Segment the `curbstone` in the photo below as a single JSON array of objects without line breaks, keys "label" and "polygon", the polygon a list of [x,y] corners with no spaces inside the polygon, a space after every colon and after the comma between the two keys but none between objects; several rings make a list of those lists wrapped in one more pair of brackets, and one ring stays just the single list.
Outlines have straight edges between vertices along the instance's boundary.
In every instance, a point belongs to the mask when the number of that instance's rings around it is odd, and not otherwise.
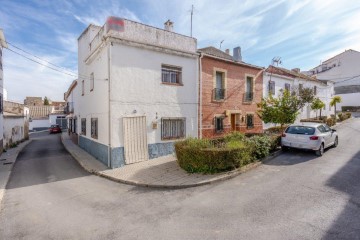
[{"label": "curbstone", "polygon": [[135,181],[131,181],[123,179],[118,178],[110,175],[105,172],[107,171],[100,171],[93,169],[86,165],[74,151],[68,146],[64,142],[63,136],[61,134],[61,141],[65,148],[70,154],[79,164],[83,169],[90,173],[107,179],[116,182],[134,186],[154,188],[163,189],[179,189],[188,188],[206,185],[215,183],[233,178],[239,175],[257,167],[261,165],[266,162],[267,162],[280,155],[283,152],[280,150],[274,152],[270,155],[262,159],[238,169],[228,172],[224,172],[223,174],[208,180],[203,181],[194,183],[186,183],[186,182],[178,184],[154,184]]},{"label": "curbstone", "polygon": [[[1,157],[4,157],[9,158],[13,161],[9,169],[7,170],[2,170],[3,177],[0,178],[0,208],[1,210],[1,205],[5,192],[7,184],[12,174],[12,171],[17,159],[18,155],[26,146],[32,142],[32,139],[30,139],[20,144],[15,148],[10,149],[6,152],[1,153]],[[13,150],[14,150],[14,152],[10,152]]]}]

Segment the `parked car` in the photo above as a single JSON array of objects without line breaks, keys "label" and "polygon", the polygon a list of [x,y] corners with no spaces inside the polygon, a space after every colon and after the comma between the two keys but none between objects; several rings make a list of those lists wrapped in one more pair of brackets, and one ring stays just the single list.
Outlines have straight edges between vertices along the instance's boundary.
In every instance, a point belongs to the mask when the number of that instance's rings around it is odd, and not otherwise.
[{"label": "parked car", "polygon": [[50,129],[49,130],[50,134],[55,133],[61,133],[62,131],[59,125],[55,124],[57,125],[51,125]]},{"label": "parked car", "polygon": [[325,124],[317,123],[304,123],[298,124],[292,124],[286,129],[282,135],[281,140],[281,146],[283,150],[288,150],[289,148],[306,149],[315,151],[316,155],[321,156],[323,155],[324,149],[332,146],[337,148],[338,142],[338,136],[336,130],[332,129]]}]

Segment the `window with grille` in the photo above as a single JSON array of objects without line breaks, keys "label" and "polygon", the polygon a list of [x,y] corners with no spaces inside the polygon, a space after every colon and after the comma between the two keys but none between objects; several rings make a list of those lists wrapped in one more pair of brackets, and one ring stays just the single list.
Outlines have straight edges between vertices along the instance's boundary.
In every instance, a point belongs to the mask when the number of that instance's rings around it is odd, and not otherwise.
[{"label": "window with grille", "polygon": [[254,127],[254,115],[250,114],[249,113],[246,117],[246,122],[248,130],[249,129]]},{"label": "window with grille", "polygon": [[162,81],[163,83],[178,84],[182,84],[181,74],[182,72],[182,68],[180,67],[170,66],[166,65],[162,65]]},{"label": "window with grille", "polygon": [[82,97],[84,95],[85,91],[85,84],[83,79],[82,81]]},{"label": "window with grille", "polygon": [[93,91],[94,89],[94,73],[91,73],[90,78],[90,91]]},{"label": "window with grille", "polygon": [[214,122],[215,120],[215,131],[218,132],[222,132],[224,129],[223,123],[224,117],[215,117]]},{"label": "window with grille", "polygon": [[186,135],[186,118],[162,118],[161,121],[161,138],[162,140],[179,139],[184,138]]},{"label": "window with grille", "polygon": [[81,133],[82,135],[86,135],[86,118],[82,118],[81,121]]},{"label": "window with grille", "polygon": [[290,93],[290,84],[289,83],[285,83],[285,90],[289,91]]},{"label": "window with grille", "polygon": [[91,137],[95,139],[98,139],[98,118],[91,118]]},{"label": "window with grille", "polygon": [[275,82],[273,81],[269,81],[269,93],[273,95],[275,94]]}]

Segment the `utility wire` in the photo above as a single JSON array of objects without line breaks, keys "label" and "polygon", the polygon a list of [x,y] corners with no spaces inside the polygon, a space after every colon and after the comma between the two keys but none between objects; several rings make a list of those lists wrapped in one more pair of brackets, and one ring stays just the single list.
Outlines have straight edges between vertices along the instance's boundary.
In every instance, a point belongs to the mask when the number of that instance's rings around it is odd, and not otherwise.
[{"label": "utility wire", "polygon": [[11,49],[9,48],[6,49],[25,58],[36,63],[49,68],[55,71],[68,75],[72,77],[78,78],[76,77],[78,76],[62,71],[60,71],[60,70],[47,65],[35,60],[28,57]]},{"label": "utility wire", "polygon": [[[54,64],[39,57],[31,53],[16,46],[15,45],[8,42],[6,43],[17,49],[37,59],[41,60],[42,62],[41,62],[35,60],[24,55],[9,48],[6,48],[9,50],[29,60],[56,71],[62,73],[76,78],[80,78],[84,79],[91,80],[91,78],[92,77],[79,74],[76,73],[58,65]],[[93,79],[95,80],[99,80],[103,81],[107,79]],[[45,65],[47,64],[41,63],[44,62],[48,64],[52,66]],[[58,68],[60,69],[55,69],[54,67]]]}]

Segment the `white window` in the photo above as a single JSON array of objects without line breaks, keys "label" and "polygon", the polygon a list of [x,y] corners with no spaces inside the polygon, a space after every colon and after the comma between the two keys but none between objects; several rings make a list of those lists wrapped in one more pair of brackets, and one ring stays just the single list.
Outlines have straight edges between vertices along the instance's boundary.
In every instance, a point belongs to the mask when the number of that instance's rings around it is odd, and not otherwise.
[{"label": "white window", "polygon": [[184,138],[186,135],[186,119],[184,118],[162,118],[161,121],[161,138],[162,140],[179,139]]},{"label": "white window", "polygon": [[290,91],[290,84],[289,83],[285,83],[285,90]]},{"label": "white window", "polygon": [[273,81],[269,81],[269,93],[273,95],[275,94],[275,82]]},{"label": "white window", "polygon": [[162,65],[162,83],[178,84],[181,85],[182,83],[181,74],[182,76],[182,71],[181,67],[170,66],[166,65]]}]

